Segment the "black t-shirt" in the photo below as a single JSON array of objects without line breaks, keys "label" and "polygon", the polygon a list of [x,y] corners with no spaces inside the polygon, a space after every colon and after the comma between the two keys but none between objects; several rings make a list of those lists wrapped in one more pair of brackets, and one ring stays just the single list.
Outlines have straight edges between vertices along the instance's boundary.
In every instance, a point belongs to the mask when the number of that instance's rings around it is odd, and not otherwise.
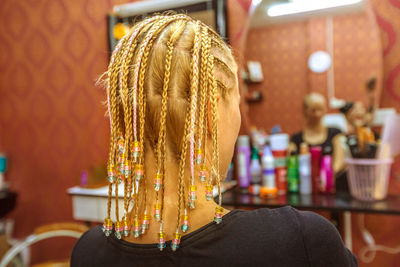
[{"label": "black t-shirt", "polygon": [[[341,133],[341,132],[339,129],[335,128],[328,128],[327,138],[326,139],[323,143],[319,144],[315,144],[311,145],[309,143],[309,146],[321,146],[322,150],[323,151],[324,151],[326,147],[330,147],[331,151],[333,151],[333,138],[337,135]],[[297,148],[297,151],[299,151],[300,145],[301,143],[305,142],[303,138],[303,132],[298,132],[292,136],[291,141],[296,144]]]},{"label": "black t-shirt", "polygon": [[321,266],[325,267],[334,266],[342,267],[351,266],[358,266],[355,256],[345,247],[337,230],[330,222],[315,213],[299,211],[289,207],[274,209],[260,209],[251,211],[233,210],[224,216],[222,223],[218,224],[212,222],[193,232],[182,237],[180,248],[174,253],[170,248],[171,241],[167,241],[167,248],[161,252],[156,248],[156,244],[135,244],[116,239],[113,235],[105,237],[100,226],[94,227],[83,235],[74,247],[71,258],[71,267],[110,266],[203,266],[209,267],[218,266],[291,266]]}]

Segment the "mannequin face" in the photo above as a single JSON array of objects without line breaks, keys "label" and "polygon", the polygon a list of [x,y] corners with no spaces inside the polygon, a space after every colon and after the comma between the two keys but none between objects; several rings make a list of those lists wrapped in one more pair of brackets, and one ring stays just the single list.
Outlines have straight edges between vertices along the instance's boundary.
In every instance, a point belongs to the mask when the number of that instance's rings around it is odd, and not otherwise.
[{"label": "mannequin face", "polygon": [[326,105],[325,99],[322,97],[311,97],[305,107],[304,111],[306,122],[309,124],[319,124],[326,113],[327,108]]},{"label": "mannequin face", "polygon": [[366,120],[366,110],[363,103],[361,102],[356,102],[352,108],[347,114],[346,117],[349,123],[355,127],[362,126],[365,124]]}]

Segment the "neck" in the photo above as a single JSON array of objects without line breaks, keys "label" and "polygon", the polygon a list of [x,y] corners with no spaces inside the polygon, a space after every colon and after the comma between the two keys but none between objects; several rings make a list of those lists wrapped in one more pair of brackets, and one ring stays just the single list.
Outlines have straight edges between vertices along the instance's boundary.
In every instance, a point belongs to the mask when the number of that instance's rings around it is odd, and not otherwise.
[{"label": "neck", "polygon": [[[173,238],[173,234],[176,230],[181,225],[185,207],[182,206],[179,221],[178,217],[179,196],[178,191],[178,172],[179,170],[178,161],[172,161],[166,160],[166,170],[163,187],[164,189],[164,197],[162,198],[161,189],[158,194],[158,203],[164,203],[163,213],[162,211],[163,230],[166,236],[166,241]],[[147,192],[147,201],[146,205],[147,213],[151,216],[149,228],[144,235],[140,235],[140,237],[135,238],[131,235],[123,239],[130,242],[137,243],[157,243],[157,234],[160,230],[160,223],[156,221],[153,215],[157,194],[154,188],[154,180],[157,168],[155,158],[153,152],[148,149],[145,156],[145,165],[146,181],[145,188]],[[196,170],[194,182],[197,188],[197,199],[195,202],[195,209],[190,209],[186,206],[189,218],[189,231],[183,234],[189,233],[205,225],[213,220],[215,209],[217,205],[213,200],[207,201],[205,198],[206,182],[200,182],[198,178],[198,173]],[[187,160],[185,171],[184,186],[185,192],[182,196],[187,200],[188,194],[188,190],[190,183],[190,167],[189,160]],[[207,162],[207,169],[210,170],[210,162]],[[177,157],[165,157],[168,159]]]},{"label": "neck", "polygon": [[305,128],[308,130],[315,131],[315,132],[319,131],[323,131],[325,128],[325,126],[323,125],[321,120],[316,122],[314,121],[307,121],[306,124]]}]

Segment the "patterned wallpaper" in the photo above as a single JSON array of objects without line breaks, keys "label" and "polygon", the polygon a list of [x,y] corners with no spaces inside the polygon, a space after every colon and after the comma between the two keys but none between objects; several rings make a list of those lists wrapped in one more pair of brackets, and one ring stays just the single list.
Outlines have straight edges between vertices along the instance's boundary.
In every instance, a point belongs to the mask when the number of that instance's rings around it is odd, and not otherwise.
[{"label": "patterned wallpaper", "polygon": [[[66,194],[66,189],[78,183],[81,172],[93,165],[104,163],[107,154],[108,128],[104,107],[102,103],[105,99],[104,90],[94,86],[94,82],[106,68],[108,59],[108,49],[106,35],[106,14],[112,5],[111,1],[103,0],[66,1],[62,0],[27,0],[23,1],[1,0],[0,7],[0,148],[9,156],[9,170],[6,175],[14,191],[18,192],[18,204],[11,216],[15,221],[15,236],[24,237],[32,232],[34,227],[48,223],[72,220],[71,198]],[[33,254],[33,261],[68,257],[74,240],[65,240],[55,239],[34,245]]]},{"label": "patterned wallpaper", "polygon": [[[308,57],[313,52],[320,50],[326,50],[326,18],[313,18],[306,21],[295,22],[252,29],[249,32],[246,51],[246,60],[255,60],[261,62],[264,76],[264,82],[249,84],[249,91],[258,90],[262,92],[264,99],[260,102],[249,105],[249,115],[253,124],[268,130],[275,124],[280,124],[284,131],[291,133],[300,130],[303,124],[302,100],[305,95],[312,91],[319,92],[327,96],[327,73],[317,74],[310,72],[307,66]],[[334,65],[335,81],[335,96],[342,99],[366,101],[365,89],[364,84],[370,77],[375,76],[381,82],[382,68],[381,46],[378,29],[374,17],[368,12],[354,14],[335,16],[333,20]],[[380,94],[381,86],[378,86],[377,94]]]},{"label": "patterned wallpaper", "polygon": [[385,89],[381,97],[382,97],[381,104],[386,107],[396,107],[399,112],[400,110],[400,32],[400,20],[398,19],[400,14],[400,0],[387,0],[383,1],[377,0],[371,0],[374,11],[377,18],[377,22],[380,28],[383,47],[384,81],[384,85]]},{"label": "patterned wallpaper", "polygon": [[302,124],[301,101],[307,90],[308,84],[306,64],[307,60],[307,30],[306,23],[301,22],[299,23],[282,24],[276,26],[251,29],[248,34],[246,53],[246,60],[256,60],[261,62],[263,71],[264,81],[260,83],[248,85],[249,91],[258,90],[263,93],[263,100],[258,103],[253,103],[249,104],[249,115],[252,123],[269,131],[272,126],[276,124],[280,124],[284,131],[293,132],[298,129]]}]

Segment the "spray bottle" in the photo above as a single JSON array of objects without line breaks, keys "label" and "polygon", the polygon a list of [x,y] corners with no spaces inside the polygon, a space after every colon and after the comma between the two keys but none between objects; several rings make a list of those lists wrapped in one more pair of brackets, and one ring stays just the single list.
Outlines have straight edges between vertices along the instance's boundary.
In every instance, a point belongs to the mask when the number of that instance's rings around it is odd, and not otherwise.
[{"label": "spray bottle", "polygon": [[278,195],[282,195],[286,194],[287,190],[287,151],[289,143],[289,136],[286,134],[274,134],[270,136],[270,143],[273,156],[274,156],[275,170],[276,185],[278,190]]},{"label": "spray bottle", "polygon": [[289,192],[294,193],[298,193],[299,191],[299,179],[298,164],[297,151],[291,151],[290,155],[288,158],[288,171],[287,169],[288,175],[288,188]]},{"label": "spray bottle", "polygon": [[272,154],[271,150],[269,146],[264,147],[264,151],[262,159],[262,186],[260,190],[260,196],[264,198],[276,198],[277,194],[277,189],[275,181],[275,177],[274,158]]},{"label": "spray bottle", "polygon": [[246,193],[248,192],[248,188],[250,184],[250,140],[249,136],[243,135],[238,137],[236,149],[237,151],[237,164],[238,184],[241,192]]},{"label": "spray bottle", "polygon": [[311,172],[311,156],[309,152],[308,146],[305,142],[300,144],[299,165],[300,187],[300,194],[302,194],[307,195],[312,193]]},{"label": "spray bottle", "polygon": [[257,148],[253,148],[252,151],[250,167],[250,172],[251,178],[250,182],[251,184],[249,188],[249,193],[253,195],[259,195],[260,191],[261,175],[262,171],[259,159],[258,152]]}]

